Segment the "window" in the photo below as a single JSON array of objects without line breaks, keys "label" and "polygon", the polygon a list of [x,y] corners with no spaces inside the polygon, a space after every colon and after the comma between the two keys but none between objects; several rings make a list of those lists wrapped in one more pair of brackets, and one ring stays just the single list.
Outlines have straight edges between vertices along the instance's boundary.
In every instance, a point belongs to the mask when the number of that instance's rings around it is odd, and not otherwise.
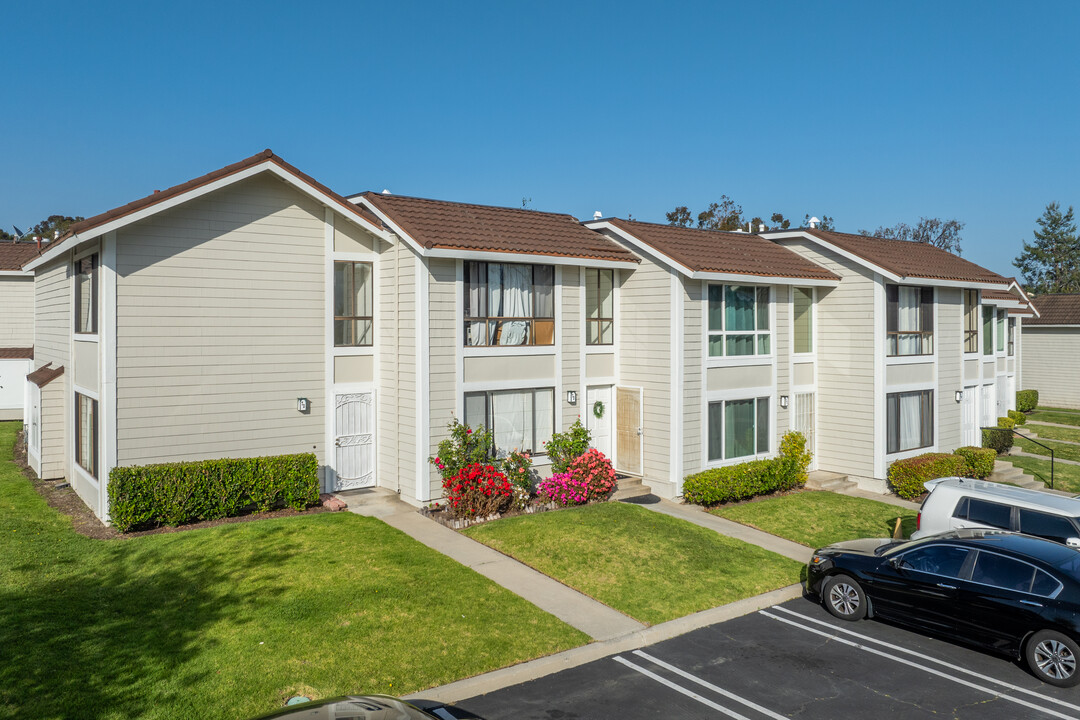
[{"label": "window", "polygon": [[93,477],[97,478],[97,434],[98,430],[97,401],[79,393],[75,393],[75,407],[76,411],[75,422],[75,462]]},{"label": "window", "polygon": [[903,356],[926,355],[933,353],[934,294],[932,288],[886,285],[887,309],[887,348],[889,356]]},{"label": "window", "polygon": [[916,392],[891,393],[887,394],[887,450],[889,454],[931,446],[934,440],[933,390],[915,391]]},{"label": "window", "polygon": [[1080,537],[1080,533],[1068,518],[1019,507],[1019,531],[1027,534],[1054,540],[1064,544],[1068,539]]},{"label": "window", "polygon": [[544,443],[550,439],[554,431],[554,388],[549,388],[519,390],[474,392],[465,394],[465,423],[471,427],[483,427],[493,432],[496,452],[499,456],[515,450],[537,453],[544,453]]},{"label": "window", "polygon": [[590,345],[612,345],[614,340],[613,327],[613,303],[614,269],[604,269],[586,268],[586,322],[587,326],[586,343]]},{"label": "window", "polygon": [[969,554],[969,550],[954,546],[933,545],[907,552],[901,558],[901,567],[915,571],[948,577],[959,577]]},{"label": "window", "polygon": [[1007,343],[1008,341],[1007,354],[1009,356],[1014,356],[1015,352],[1015,342],[1016,318],[1008,318],[1008,327],[1007,332],[1008,336]]},{"label": "window", "polygon": [[769,309],[770,291],[769,287],[725,285],[709,285],[707,301],[708,327],[708,356],[713,357],[767,355],[771,354],[771,345],[769,329]]},{"label": "window", "polygon": [[793,352],[798,353],[808,353],[813,352],[813,306],[814,292],[812,288],[793,288]]},{"label": "window", "polygon": [[994,326],[995,312],[994,308],[990,306],[983,306],[982,310],[983,316],[982,330],[983,336],[983,355],[993,355],[994,351],[993,330]]},{"label": "window", "polygon": [[979,349],[978,346],[978,338],[979,320],[978,315],[979,299],[978,290],[963,290],[964,298],[964,353],[977,353]]},{"label": "window", "polygon": [[953,516],[958,519],[968,520],[972,522],[991,527],[1007,530],[1011,528],[1011,516],[1012,510],[1011,506],[975,498],[964,497],[958,504]]},{"label": "window", "polygon": [[1030,592],[1034,578],[1035,569],[1032,565],[1007,557],[979,550],[972,572],[972,581],[978,583],[1015,591]]},{"label": "window", "polygon": [[713,402],[708,404],[708,460],[715,461],[770,453],[770,432],[769,397]]},{"label": "window", "polygon": [[334,261],[334,335],[336,347],[350,347],[373,346],[373,309],[372,264],[367,262],[346,262]]},{"label": "window", "polygon": [[465,297],[465,344],[469,346],[510,346],[533,345],[549,346],[554,344],[554,266],[475,262],[465,262],[464,267]]},{"label": "window", "polygon": [[996,313],[997,322],[996,327],[996,348],[997,352],[1004,352],[1006,339],[1005,337],[1006,323],[1006,310],[1002,309],[998,309]]},{"label": "window", "polygon": [[1035,577],[1032,586],[1031,593],[1046,597],[1054,596],[1063,585],[1047,573],[1040,570],[1036,570]]},{"label": "window", "polygon": [[77,260],[75,264],[75,332],[82,334],[93,334],[97,332],[98,262],[98,256],[96,253]]}]

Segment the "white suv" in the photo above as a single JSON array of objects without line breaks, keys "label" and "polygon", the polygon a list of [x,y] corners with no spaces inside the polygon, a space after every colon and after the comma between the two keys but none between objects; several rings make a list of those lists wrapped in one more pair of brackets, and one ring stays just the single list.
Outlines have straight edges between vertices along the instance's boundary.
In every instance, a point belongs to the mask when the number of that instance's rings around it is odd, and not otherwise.
[{"label": "white suv", "polygon": [[990,482],[956,477],[950,477],[928,481],[923,485],[930,491],[920,507],[916,532],[912,534],[912,540],[958,528],[993,528],[1015,531],[1037,536],[1080,548],[1080,499]]}]

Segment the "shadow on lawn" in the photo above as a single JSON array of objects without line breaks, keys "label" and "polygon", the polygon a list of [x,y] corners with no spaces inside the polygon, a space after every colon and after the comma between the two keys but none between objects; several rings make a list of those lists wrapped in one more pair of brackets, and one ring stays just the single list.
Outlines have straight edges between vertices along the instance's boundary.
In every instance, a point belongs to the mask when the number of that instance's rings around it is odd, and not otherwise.
[{"label": "shadow on lawn", "polygon": [[274,550],[231,552],[228,542],[218,552],[178,552],[164,543],[112,542],[84,558],[86,564],[77,574],[58,567],[59,572],[43,571],[41,582],[22,587],[0,589],[0,718],[13,711],[16,716],[85,718],[138,717],[153,709],[183,704],[181,696],[211,673],[196,660],[206,645],[204,633],[209,626],[223,622],[240,625],[250,621],[254,603],[277,595],[280,589],[260,584],[257,589],[238,580],[239,574],[252,563],[278,563],[291,553],[280,545]]}]

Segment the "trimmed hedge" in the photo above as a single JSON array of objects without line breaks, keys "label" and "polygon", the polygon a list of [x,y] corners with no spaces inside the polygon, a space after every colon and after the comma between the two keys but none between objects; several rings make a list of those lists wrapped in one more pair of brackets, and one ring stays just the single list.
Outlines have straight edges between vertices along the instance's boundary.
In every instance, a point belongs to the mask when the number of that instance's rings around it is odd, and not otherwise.
[{"label": "trimmed hedge", "polygon": [[1016,424],[1015,420],[1009,417],[999,417],[997,420],[997,427],[1001,428],[1010,429],[1014,428]]},{"label": "trimmed hedge", "polygon": [[904,499],[913,499],[926,492],[923,484],[927,481],[938,478],[963,475],[966,468],[966,459],[959,455],[943,453],[927,453],[922,455],[894,461],[888,471],[888,482],[895,494]]},{"label": "trimmed hedge", "polygon": [[250,508],[262,513],[282,506],[300,510],[319,503],[318,463],[314,453],[254,458],[223,459],[113,468],[109,475],[110,519],[120,532],[163,525],[175,526],[180,524],[235,516]]},{"label": "trimmed hedge", "polygon": [[781,444],[781,455],[775,458],[750,461],[736,465],[709,469],[686,477],[683,484],[684,502],[708,506],[749,499],[756,496],[794,489],[806,482],[806,470],[812,456],[805,448],[805,438],[801,433],[789,432],[783,438]]},{"label": "trimmed hedge", "polygon": [[1011,430],[1000,428],[984,428],[982,431],[982,447],[995,449],[997,454],[1005,454],[1013,447],[1013,434]]},{"label": "trimmed hedge", "polygon": [[1039,392],[1036,390],[1022,390],[1016,392],[1016,407],[1018,411],[1026,413],[1032,411],[1038,406],[1039,398]]},{"label": "trimmed hedge", "polygon": [[1015,425],[1022,425],[1026,424],[1027,420],[1027,415],[1022,412],[1015,410],[1008,410],[1007,413],[1008,417],[1014,421]]},{"label": "trimmed hedge", "polygon": [[955,454],[961,456],[965,462],[964,477],[985,478],[993,473],[997,452],[991,448],[981,448],[973,446],[966,446],[955,449]]}]

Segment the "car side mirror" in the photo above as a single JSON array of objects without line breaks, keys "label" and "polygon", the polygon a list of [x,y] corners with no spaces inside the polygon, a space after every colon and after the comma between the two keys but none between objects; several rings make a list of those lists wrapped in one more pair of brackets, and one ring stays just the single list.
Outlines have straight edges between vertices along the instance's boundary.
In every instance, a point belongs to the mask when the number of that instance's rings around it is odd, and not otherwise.
[{"label": "car side mirror", "polygon": [[1073,548],[1080,548],[1080,538],[1076,537],[1066,539],[1066,545]]},{"label": "car side mirror", "polygon": [[901,569],[902,561],[899,557],[892,557],[887,560],[890,566],[897,570]]}]

